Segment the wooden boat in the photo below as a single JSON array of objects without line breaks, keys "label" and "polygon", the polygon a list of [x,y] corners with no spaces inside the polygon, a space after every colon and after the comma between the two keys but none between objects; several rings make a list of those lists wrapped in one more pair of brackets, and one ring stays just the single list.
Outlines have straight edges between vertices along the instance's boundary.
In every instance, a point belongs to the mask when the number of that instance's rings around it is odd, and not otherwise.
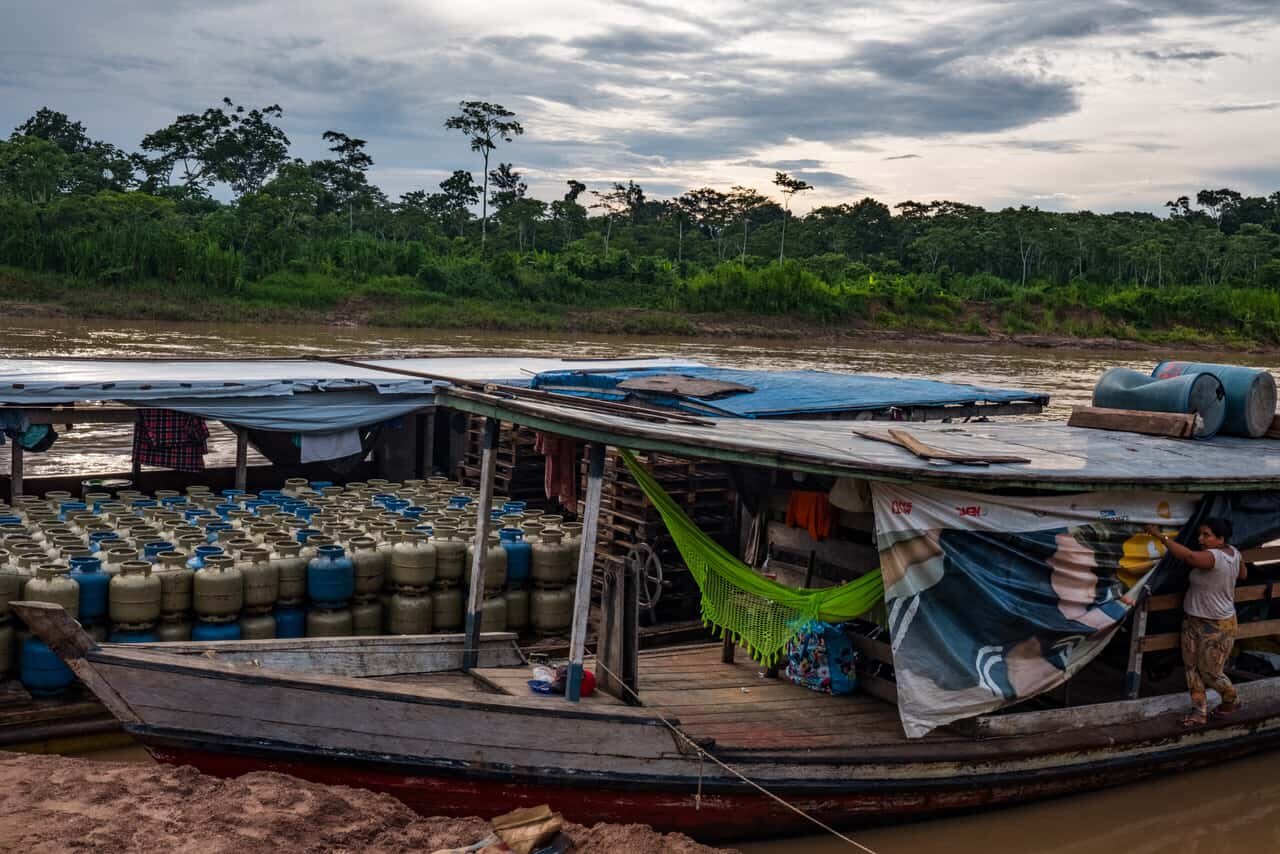
[{"label": "wooden boat", "polygon": [[720,762],[802,811],[836,827],[932,817],[1088,790],[1239,757],[1280,744],[1280,678],[1240,685],[1244,708],[1237,718],[1187,732],[1179,726],[1186,695],[1162,695],[1078,707],[997,715],[909,742],[902,734],[894,706],[870,695],[830,698],[783,681],[762,679],[756,665],[723,662],[719,644],[654,651],[640,654],[641,707],[630,707],[602,693],[571,705],[562,697],[533,694],[524,684],[530,675],[511,634],[483,634],[477,668],[462,672],[463,635],[97,646],[61,609],[42,603],[20,603],[14,609],[64,659],[156,759],[227,777],[262,769],[387,792],[425,815],[481,815],[545,802],[575,821],[641,822],[708,841],[790,835],[813,829],[807,819],[722,766]]}]

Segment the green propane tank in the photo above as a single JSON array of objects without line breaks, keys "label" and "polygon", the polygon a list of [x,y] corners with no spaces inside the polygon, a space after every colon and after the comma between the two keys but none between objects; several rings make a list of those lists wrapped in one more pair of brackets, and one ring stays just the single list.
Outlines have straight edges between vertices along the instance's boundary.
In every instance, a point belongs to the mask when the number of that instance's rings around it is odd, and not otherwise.
[{"label": "green propane tank", "polygon": [[381,634],[382,628],[382,605],[377,596],[364,599],[357,599],[351,607],[353,634],[357,636],[375,636]]},{"label": "green propane tank", "polygon": [[454,584],[440,584],[432,590],[432,618],[435,632],[451,632],[460,630],[464,623],[465,597],[463,591]]},{"label": "green propane tank", "polygon": [[[501,590],[506,586],[507,560],[506,550],[501,546],[498,534],[490,533],[487,538],[484,553],[484,589],[487,594]],[[468,568],[473,564],[475,551],[474,545],[468,546],[466,561]]]},{"label": "green propane tank", "polygon": [[243,607],[258,609],[271,608],[279,597],[279,578],[278,569],[271,564],[269,550],[260,546],[242,549],[236,565],[241,573],[244,593]]},{"label": "green propane tank", "polygon": [[481,616],[481,632],[502,632],[507,630],[507,621],[508,617],[506,596],[500,592],[498,594],[483,600]]},{"label": "green propane tank", "polygon": [[143,561],[128,561],[123,564],[121,573],[111,578],[109,586],[109,616],[113,622],[134,625],[150,625],[159,619],[161,613],[162,593],[162,582],[160,577],[152,574],[150,563]]},{"label": "green propane tank", "polygon": [[540,533],[539,542],[532,544],[531,575],[534,582],[547,585],[564,585],[574,574],[576,550],[574,544],[563,542],[563,532],[557,528],[545,528]]},{"label": "green propane tank", "polygon": [[443,524],[435,525],[433,540],[436,553],[436,578],[440,581],[447,581],[461,583],[466,574],[467,544],[460,538],[457,526]]},{"label": "green propane tank", "polygon": [[525,588],[513,588],[506,591],[505,595],[507,608],[506,623],[507,629],[511,631],[522,631],[528,627],[530,616],[530,591]]},{"label": "green propane tank", "polygon": [[306,622],[306,637],[348,637],[353,635],[353,624],[351,611],[346,608],[332,610],[324,609],[312,609],[307,613]]},{"label": "green propane tank", "polygon": [[573,596],[570,591],[562,587],[553,588],[535,588],[530,598],[530,622],[534,630],[541,634],[558,634],[567,631],[571,625]]},{"label": "green propane tank", "polygon": [[196,571],[193,580],[193,602],[196,613],[202,617],[227,618],[238,614],[243,604],[243,580],[240,571],[236,568],[234,559],[226,555],[212,555],[205,558],[204,567]]},{"label": "green propane tank", "polygon": [[428,634],[433,630],[433,597],[424,590],[399,590],[391,598],[389,624],[391,633],[399,635]]},{"label": "green propane tank", "polygon": [[26,582],[23,592],[24,600],[45,602],[61,606],[73,618],[78,618],[79,584],[68,575],[68,568],[60,564],[42,564],[37,569],[36,576]]},{"label": "green propane tank", "polygon": [[279,599],[284,600],[296,600],[306,598],[306,576],[307,560],[301,556],[302,545],[295,541],[282,541],[276,543],[271,561],[276,570],[279,581]]},{"label": "green propane tank", "polygon": [[0,572],[0,621],[7,619],[10,614],[9,603],[16,600],[20,600],[23,594],[23,589],[29,578],[15,568],[6,564]]},{"label": "green propane tank", "polygon": [[392,585],[402,587],[425,588],[436,579],[438,560],[437,547],[421,532],[409,531],[401,534],[401,541],[394,544],[390,552],[389,571],[389,580]]},{"label": "green propane tank", "polygon": [[180,552],[162,552],[158,557],[160,563],[153,573],[159,578],[161,585],[161,613],[184,613],[191,610],[193,599],[192,591],[194,571],[186,567],[188,557]]},{"label": "green propane tank", "polygon": [[240,636],[242,640],[259,640],[274,639],[276,635],[276,620],[269,610],[255,610],[246,612],[239,618]]},{"label": "green propane tank", "polygon": [[181,614],[163,614],[155,632],[160,642],[181,642],[190,641],[193,626],[191,621]]},{"label": "green propane tank", "polygon": [[386,567],[386,557],[377,550],[377,540],[369,536],[357,536],[349,539],[354,575],[354,595],[358,597],[375,595],[382,589]]}]

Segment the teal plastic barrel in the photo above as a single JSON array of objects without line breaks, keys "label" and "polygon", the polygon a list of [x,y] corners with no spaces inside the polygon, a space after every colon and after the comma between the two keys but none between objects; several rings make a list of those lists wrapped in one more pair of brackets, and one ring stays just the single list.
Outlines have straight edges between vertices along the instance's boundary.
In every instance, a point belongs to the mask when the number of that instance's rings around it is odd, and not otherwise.
[{"label": "teal plastic barrel", "polygon": [[1269,371],[1239,366],[1168,360],[1157,365],[1151,376],[1158,379],[1166,379],[1194,373],[1211,373],[1220,380],[1226,393],[1226,415],[1222,428],[1223,434],[1251,438],[1260,438],[1267,432],[1276,414],[1277,392],[1276,381]]},{"label": "teal plastic barrel", "polygon": [[1117,367],[1105,371],[1095,386],[1092,405],[1099,407],[1155,412],[1193,413],[1199,416],[1194,437],[1200,439],[1212,438],[1220,430],[1226,416],[1226,395],[1222,382],[1210,372],[1188,373],[1165,379],[1156,379],[1137,371]]}]

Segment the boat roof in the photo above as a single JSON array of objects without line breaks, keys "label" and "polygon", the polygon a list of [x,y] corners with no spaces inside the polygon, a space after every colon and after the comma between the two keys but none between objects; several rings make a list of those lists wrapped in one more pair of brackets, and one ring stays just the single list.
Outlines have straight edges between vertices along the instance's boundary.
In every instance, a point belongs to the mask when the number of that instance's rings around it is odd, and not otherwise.
[{"label": "boat roof", "polygon": [[[637,449],[795,471],[986,490],[1020,488],[1076,491],[1151,489],[1190,492],[1280,489],[1280,440],[1219,437],[1209,441],[1182,440],[1073,427],[1060,423],[1032,422],[971,423],[967,424],[796,420],[700,419],[674,414],[670,417],[602,411],[583,402],[568,403],[449,388],[439,391],[438,404],[590,441]],[[1013,455],[1029,460],[1025,463],[962,464],[930,462],[897,445],[864,437],[860,432],[886,433],[893,426],[936,448],[974,455]]]},{"label": "boat roof", "polygon": [[[533,375],[546,370],[607,369],[688,365],[689,361],[659,358],[583,360],[539,357],[470,356],[421,358],[298,359],[0,358],[0,405],[37,406],[92,401],[145,401],[160,405],[171,399],[279,397],[301,392],[364,389],[383,394],[430,394],[448,378],[526,386]],[[323,396],[313,396],[308,402],[317,406],[326,404]],[[407,376],[401,371],[427,374],[437,378]]]},{"label": "boat roof", "polygon": [[836,373],[816,370],[771,371],[688,365],[676,367],[624,367],[586,370],[581,368],[540,372],[532,381],[531,387],[561,394],[610,401],[640,401],[692,413],[749,418],[771,418],[881,410],[898,407],[947,406],[1023,403],[1039,408],[1047,404],[1049,395],[1017,389],[993,388],[915,378]]}]

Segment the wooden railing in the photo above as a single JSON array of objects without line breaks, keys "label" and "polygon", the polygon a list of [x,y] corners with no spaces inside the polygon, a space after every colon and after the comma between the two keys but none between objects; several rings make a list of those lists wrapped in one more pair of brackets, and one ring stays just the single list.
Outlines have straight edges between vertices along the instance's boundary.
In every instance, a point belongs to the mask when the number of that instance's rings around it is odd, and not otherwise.
[{"label": "wooden railing", "polygon": [[[1125,684],[1126,698],[1135,699],[1140,693],[1142,660],[1146,652],[1176,649],[1180,646],[1180,631],[1157,634],[1146,634],[1149,613],[1181,610],[1184,594],[1180,593],[1151,596],[1144,591],[1134,609],[1129,658]],[[1237,605],[1268,600],[1280,594],[1280,582],[1248,583],[1236,587],[1234,599]],[[1267,619],[1243,623],[1238,628],[1236,639],[1280,635],[1280,619]],[[1245,564],[1266,565],[1280,563],[1280,546],[1269,546],[1242,552]]]}]

